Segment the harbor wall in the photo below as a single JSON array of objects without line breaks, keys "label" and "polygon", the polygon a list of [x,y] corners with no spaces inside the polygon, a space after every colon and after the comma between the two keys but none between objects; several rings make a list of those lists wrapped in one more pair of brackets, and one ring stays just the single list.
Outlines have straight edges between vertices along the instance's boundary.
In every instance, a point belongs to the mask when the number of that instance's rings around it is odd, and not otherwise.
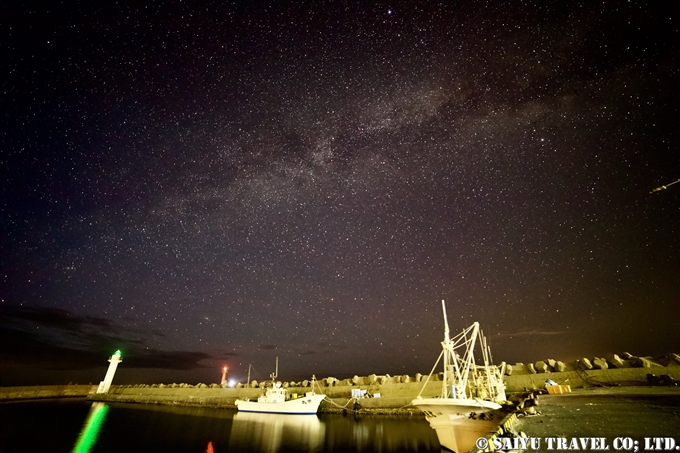
[{"label": "harbor wall", "polygon": [[[247,398],[254,400],[262,394],[262,388],[233,388],[211,387],[196,388],[180,387],[167,387],[163,388],[116,386],[112,386],[109,392],[105,394],[90,394],[87,398],[93,401],[136,403],[146,404],[186,405],[217,407],[235,409],[235,399],[240,398]],[[423,386],[423,382],[400,383],[386,383],[380,387],[367,385],[359,386],[328,386],[320,385],[314,388],[315,392],[325,394],[329,398],[320,405],[320,412],[339,412],[346,410],[366,409],[376,411],[383,409],[393,409],[408,405],[420,393]],[[435,396],[441,391],[441,382],[433,381],[427,383],[423,391],[423,396]],[[357,400],[352,398],[352,390],[362,387],[365,391],[372,387],[373,398],[362,398],[358,400],[358,406],[354,404]],[[290,396],[301,396],[310,391],[311,387],[287,387]]]},{"label": "harbor wall", "polygon": [[[507,395],[544,389],[548,378],[558,384],[569,385],[572,389],[605,386],[649,386],[648,375],[667,376],[676,381],[680,381],[680,356],[672,353],[666,361],[629,357],[622,363],[618,367],[601,359],[584,359],[568,364],[548,360],[529,364],[520,363],[507,366],[504,378]],[[234,388],[225,388],[215,384],[166,384],[123,386],[112,386],[107,394],[95,394],[97,386],[80,385],[10,387],[0,388],[0,401],[25,400],[47,398],[85,397],[94,401],[103,401],[150,404],[187,405],[235,408],[234,402],[238,398],[255,399],[261,395],[265,384],[254,381],[250,384],[240,384]],[[346,409],[356,409],[355,402],[362,408],[375,410],[407,406],[419,394],[424,397],[436,396],[441,392],[442,373],[427,377],[420,374],[395,376],[382,375],[356,376],[342,380],[330,377],[314,382],[314,391],[327,395],[330,401],[323,402],[320,410],[327,411]],[[302,395],[312,390],[312,381],[282,383],[291,395]],[[374,398],[351,399],[358,392],[365,392]]]},{"label": "harbor wall", "polygon": [[637,386],[649,384],[648,375],[661,376],[667,376],[675,380],[680,380],[680,355],[673,353],[658,358],[633,356],[627,352],[620,355],[614,354],[608,354],[603,358],[583,358],[570,363],[566,363],[550,359],[525,364],[519,363],[512,365],[506,365],[505,372],[506,392],[511,393],[543,389],[548,378],[558,384],[569,385],[573,388],[608,386]]},{"label": "harbor wall", "polygon": [[605,386],[640,386],[647,385],[647,374],[659,373],[671,376],[674,380],[680,380],[680,366],[667,369],[658,369],[652,370],[644,368],[613,369],[582,371],[569,371],[505,376],[506,393],[515,393],[543,389],[546,384],[546,380],[550,379],[558,384],[568,385],[574,388],[581,388]]},{"label": "harbor wall", "polygon": [[[123,386],[113,386],[108,394],[91,395],[90,398],[100,400],[171,404],[188,404],[226,406],[232,406],[237,398],[245,398],[256,399],[262,392],[262,388],[223,388],[219,387],[195,388],[139,388]],[[550,379],[559,384],[569,385],[573,388],[608,386],[639,386],[648,385],[647,379],[650,369],[644,368],[621,369],[591,370],[518,374],[504,377],[507,394],[538,390],[545,388],[546,380]],[[343,406],[352,396],[353,390],[366,390],[375,398],[360,398],[363,407],[381,407],[385,400],[390,400],[392,405],[416,398],[420,394],[424,397],[436,396],[441,392],[441,380],[431,380],[427,383],[415,381],[403,383],[386,380],[381,384],[340,385],[340,381],[336,381],[331,385],[320,385],[314,389],[318,393],[323,393]],[[658,374],[665,374],[676,380],[680,380],[680,366],[653,369]],[[287,386],[289,394],[303,395],[312,389],[308,387]]]}]

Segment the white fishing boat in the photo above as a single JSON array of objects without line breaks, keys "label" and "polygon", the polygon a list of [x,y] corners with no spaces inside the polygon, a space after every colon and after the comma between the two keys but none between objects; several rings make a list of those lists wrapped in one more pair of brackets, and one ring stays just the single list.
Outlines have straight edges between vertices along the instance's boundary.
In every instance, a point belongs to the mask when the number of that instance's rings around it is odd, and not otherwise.
[{"label": "white fishing boat", "polygon": [[287,389],[282,387],[281,382],[276,382],[276,378],[278,374],[278,359],[277,357],[276,367],[276,371],[270,376],[272,380],[271,385],[265,389],[265,393],[255,401],[236,399],[235,404],[239,412],[254,412],[284,414],[313,414],[317,413],[319,405],[325,398],[325,394],[318,394],[314,392],[314,387],[316,380],[314,376],[312,378],[312,391],[306,392],[304,396],[289,395]]},{"label": "white fishing boat", "polygon": [[[443,349],[420,393],[412,403],[424,413],[431,428],[435,430],[440,443],[443,448],[459,453],[467,452],[475,446],[476,440],[496,430],[506,413],[499,403],[506,401],[505,388],[502,378],[505,369],[491,364],[490,350],[477,322],[465,329],[453,339],[449,338],[449,328],[447,320],[445,303],[442,301],[445,329],[445,337],[442,343]],[[444,367],[441,392],[438,396],[426,397],[421,396],[438,364],[443,357]],[[481,351],[483,363],[478,365],[475,360],[474,349],[477,343]]]}]

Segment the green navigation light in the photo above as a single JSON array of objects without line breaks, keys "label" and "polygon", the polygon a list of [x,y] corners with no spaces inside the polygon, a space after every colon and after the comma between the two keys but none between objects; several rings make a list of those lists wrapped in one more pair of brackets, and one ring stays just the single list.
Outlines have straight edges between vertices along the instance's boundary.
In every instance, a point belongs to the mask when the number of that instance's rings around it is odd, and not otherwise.
[{"label": "green navigation light", "polygon": [[121,355],[121,351],[119,350],[117,350],[114,355],[115,356],[120,357]]},{"label": "green navigation light", "polygon": [[106,414],[109,408],[106,404],[100,402],[96,402],[92,405],[85,424],[80,434],[72,453],[89,453],[94,445],[96,441],[99,431],[103,423]]}]

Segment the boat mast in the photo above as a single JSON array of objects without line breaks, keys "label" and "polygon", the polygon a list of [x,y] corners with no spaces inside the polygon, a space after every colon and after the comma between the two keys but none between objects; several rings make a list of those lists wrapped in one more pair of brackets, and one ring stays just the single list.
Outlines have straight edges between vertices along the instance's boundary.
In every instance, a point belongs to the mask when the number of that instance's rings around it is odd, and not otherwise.
[{"label": "boat mast", "polygon": [[442,304],[443,312],[445,327],[445,342],[448,344],[450,341],[450,332],[448,323],[447,318],[446,309],[444,300],[442,300]]},{"label": "boat mast", "polygon": [[249,387],[250,384],[251,368],[251,364],[249,364],[248,372],[247,383]]},{"label": "boat mast", "polygon": [[276,379],[278,375],[278,355],[276,358],[276,365],[275,372],[272,374],[271,375],[272,380]]},{"label": "boat mast", "polygon": [[[444,368],[444,372],[442,388],[442,398],[448,397],[448,393],[449,389],[447,387],[449,384],[449,371],[450,361],[452,358],[452,347],[450,337],[450,332],[448,323],[447,318],[446,309],[444,300],[442,300],[442,306],[444,319],[445,329],[445,337],[442,343],[443,349],[444,363],[443,361]],[[452,394],[451,397],[455,397]]]}]

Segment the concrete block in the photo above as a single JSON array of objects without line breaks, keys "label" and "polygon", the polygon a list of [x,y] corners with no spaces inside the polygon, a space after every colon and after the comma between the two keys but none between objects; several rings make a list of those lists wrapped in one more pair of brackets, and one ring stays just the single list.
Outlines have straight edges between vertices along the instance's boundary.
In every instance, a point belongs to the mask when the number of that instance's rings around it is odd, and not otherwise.
[{"label": "concrete block", "polygon": [[512,365],[508,364],[506,364],[504,374],[511,377],[513,369]]},{"label": "concrete block", "polygon": [[629,368],[630,364],[622,359],[619,355],[612,353],[605,355],[605,359],[606,358],[608,363],[614,368]]},{"label": "concrete block", "polygon": [[549,372],[547,363],[544,361],[536,361],[534,365],[535,370],[539,373],[545,373]]},{"label": "concrete block", "polygon": [[409,383],[410,381],[410,376],[406,375],[402,375],[400,381],[400,383]]},{"label": "concrete block", "polygon": [[670,353],[671,357],[676,364],[680,365],[680,355],[675,353]]},{"label": "concrete block", "polygon": [[416,373],[415,378],[415,382],[422,382],[423,375],[420,373]]},{"label": "concrete block", "polygon": [[592,364],[595,369],[600,369],[604,370],[608,369],[608,366],[607,361],[603,358],[599,358],[595,357],[592,363]]},{"label": "concrete block", "polygon": [[646,357],[638,357],[633,360],[633,365],[634,367],[649,368],[656,367],[660,367],[662,366],[652,361],[650,358]]},{"label": "concrete block", "polygon": [[556,361],[554,367],[553,367],[556,372],[564,372],[566,368],[566,366],[564,362],[560,361]]},{"label": "concrete block", "polygon": [[580,359],[579,363],[584,370],[592,370],[593,368],[593,366],[591,362],[588,358],[583,358],[581,359]]},{"label": "concrete block", "polygon": [[[670,353],[660,357],[655,358],[654,361],[659,364],[665,367],[676,367],[680,366],[680,357],[676,354]],[[677,356],[677,358],[675,357],[673,356]]]},{"label": "concrete block", "polygon": [[528,371],[532,374],[537,374],[537,371],[534,364],[533,363],[529,363],[527,366]]}]

